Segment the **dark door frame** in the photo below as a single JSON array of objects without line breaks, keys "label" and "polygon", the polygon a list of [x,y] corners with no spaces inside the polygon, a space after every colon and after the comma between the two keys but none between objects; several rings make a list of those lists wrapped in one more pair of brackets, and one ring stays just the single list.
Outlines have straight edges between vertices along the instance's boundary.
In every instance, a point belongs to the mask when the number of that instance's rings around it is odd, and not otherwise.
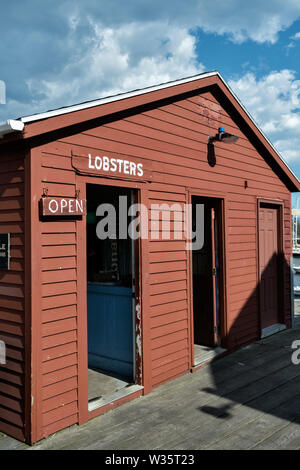
[{"label": "dark door frame", "polygon": [[[103,413],[109,409],[118,405],[123,401],[114,402],[113,406],[105,405],[92,411],[88,410],[88,356],[87,351],[88,347],[87,338],[87,292],[86,271],[87,267],[86,252],[86,215],[80,220],[76,221],[77,245],[77,268],[78,274],[77,279],[78,287],[77,291],[78,319],[78,327],[77,331],[78,337],[78,400],[79,416],[78,423],[82,424],[90,419]],[[143,365],[143,344],[141,348],[141,340],[144,327],[140,312],[143,312],[142,297],[142,258],[141,254],[142,246],[144,241],[139,238],[135,243],[135,303],[140,307],[135,309],[135,330],[134,335],[136,339],[135,343],[135,383],[142,386],[144,385],[145,377],[145,373]],[[97,177],[81,175],[76,175],[76,188],[80,193],[81,198],[86,199],[86,184],[92,184],[102,186],[112,186],[120,188],[128,188],[134,190],[140,203],[142,190],[144,183],[131,182],[118,179],[101,178]],[[142,392],[138,392],[133,395],[140,396]]]},{"label": "dark door frame", "polygon": [[278,321],[283,324],[285,323],[284,310],[284,241],[283,218],[284,208],[284,204],[282,200],[257,197],[256,220],[257,228],[256,226],[257,241],[256,245],[257,261],[257,291],[258,313],[258,338],[261,338],[262,332],[261,306],[260,304],[261,294],[260,271],[259,235],[259,218],[261,205],[264,204],[268,206],[277,208],[278,212],[278,283]]},{"label": "dark door frame", "polygon": [[[226,239],[227,213],[227,195],[216,191],[203,190],[203,191],[192,188],[188,188],[188,203],[192,204],[192,197],[204,197],[218,200],[220,204],[220,210],[218,215],[219,219],[219,226],[220,248],[219,252],[220,262],[220,268],[219,285],[220,289],[219,298],[219,320],[220,328],[219,333],[220,345],[225,348],[227,348],[227,296],[227,289],[226,282],[228,278],[226,259],[227,243]],[[190,368],[193,368],[194,360],[194,319],[193,296],[193,281],[192,258],[192,251],[190,250],[188,254],[189,266],[189,274],[188,278],[190,317],[189,325],[190,327],[190,333],[189,337],[190,343]]]}]

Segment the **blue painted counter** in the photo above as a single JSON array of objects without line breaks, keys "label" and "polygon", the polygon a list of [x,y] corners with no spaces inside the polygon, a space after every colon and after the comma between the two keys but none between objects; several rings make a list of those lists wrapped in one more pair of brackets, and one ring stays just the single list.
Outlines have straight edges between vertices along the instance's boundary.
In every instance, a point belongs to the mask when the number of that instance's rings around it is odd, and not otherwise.
[{"label": "blue painted counter", "polygon": [[89,367],[94,367],[113,372],[121,376],[133,378],[133,328],[132,305],[132,289],[115,285],[110,285],[94,283],[87,283],[88,341],[88,361]]}]

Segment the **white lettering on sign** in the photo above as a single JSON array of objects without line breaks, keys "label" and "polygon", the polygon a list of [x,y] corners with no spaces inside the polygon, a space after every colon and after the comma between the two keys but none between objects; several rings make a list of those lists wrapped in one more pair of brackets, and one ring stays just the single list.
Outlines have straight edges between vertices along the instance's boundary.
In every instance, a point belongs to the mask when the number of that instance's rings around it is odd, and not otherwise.
[{"label": "white lettering on sign", "polygon": [[136,163],[131,161],[113,158],[105,156],[102,157],[98,156],[93,157],[89,153],[89,159],[88,168],[95,170],[100,170],[108,172],[116,172],[127,175],[133,176],[137,176],[142,177],[144,173],[143,167],[143,163]]},{"label": "white lettering on sign", "polygon": [[48,215],[73,214],[77,215],[84,214],[85,210],[85,200],[81,199],[66,199],[62,198],[57,199],[53,198],[43,198],[42,201],[44,210],[43,215]]},{"label": "white lettering on sign", "polygon": [[53,199],[49,201],[49,205],[48,206],[51,213],[56,213],[58,210],[58,206],[59,208],[58,202],[54,199]]},{"label": "white lettering on sign", "polygon": [[75,202],[76,200],[76,211],[84,213],[84,200],[80,200],[76,199]]}]

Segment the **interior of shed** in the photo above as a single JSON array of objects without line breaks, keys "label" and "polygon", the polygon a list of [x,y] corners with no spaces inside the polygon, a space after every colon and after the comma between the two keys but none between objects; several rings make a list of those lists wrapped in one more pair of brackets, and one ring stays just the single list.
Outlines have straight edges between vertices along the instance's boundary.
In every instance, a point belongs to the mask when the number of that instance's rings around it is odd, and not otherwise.
[{"label": "interior of shed", "polygon": [[221,207],[221,203],[219,199],[206,197],[192,196],[192,229],[194,233],[196,229],[196,204],[203,204],[204,208],[204,241],[203,245],[200,249],[192,251],[193,289],[193,315],[194,337],[194,366],[212,359],[225,350],[220,347],[220,324],[221,320],[220,311],[220,297],[222,277],[222,252]]},{"label": "interior of shed", "polygon": [[[86,236],[87,271],[87,314],[88,336],[88,386],[89,410],[100,406],[112,395],[128,387],[135,382],[134,345],[135,338],[134,295],[134,246],[130,237],[120,238],[119,221],[120,211],[119,200],[120,196],[126,196],[127,214],[132,198],[132,191],[126,188],[87,184],[87,213]],[[102,208],[101,215],[97,209],[100,204],[110,205]],[[111,231],[110,235],[99,235],[101,227],[103,232]],[[110,222],[107,220],[110,213]],[[112,228],[115,222],[115,230]]]}]

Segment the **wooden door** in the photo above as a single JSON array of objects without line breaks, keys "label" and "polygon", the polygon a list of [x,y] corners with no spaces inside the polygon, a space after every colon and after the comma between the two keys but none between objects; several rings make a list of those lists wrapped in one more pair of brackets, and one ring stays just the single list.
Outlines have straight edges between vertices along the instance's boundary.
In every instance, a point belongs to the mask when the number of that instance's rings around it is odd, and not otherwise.
[{"label": "wooden door", "polygon": [[218,342],[218,336],[217,313],[217,297],[218,293],[217,278],[217,242],[216,223],[216,219],[215,208],[211,206],[211,236],[212,244],[211,242],[212,247],[211,251],[212,263],[212,269],[211,273],[212,283],[212,302],[213,324],[213,342],[216,346]]},{"label": "wooden door", "polygon": [[279,322],[278,313],[278,287],[278,265],[279,243],[279,209],[273,206],[261,205],[259,209],[259,258],[260,280],[260,302],[261,324],[262,329]]},{"label": "wooden door", "polygon": [[133,338],[132,315],[132,289],[128,287],[109,285],[100,285],[96,283],[88,283],[87,288],[88,333],[88,364],[89,368],[94,368],[112,372],[123,377],[133,378]]},{"label": "wooden door", "polygon": [[214,200],[198,198],[197,203],[204,203],[204,215],[205,219],[204,226],[204,244],[201,249],[193,252],[193,300],[194,322],[194,343],[200,345],[214,347],[218,342],[217,317],[217,298],[218,294],[217,281],[217,251],[216,246],[217,242],[216,231],[216,222]]}]

